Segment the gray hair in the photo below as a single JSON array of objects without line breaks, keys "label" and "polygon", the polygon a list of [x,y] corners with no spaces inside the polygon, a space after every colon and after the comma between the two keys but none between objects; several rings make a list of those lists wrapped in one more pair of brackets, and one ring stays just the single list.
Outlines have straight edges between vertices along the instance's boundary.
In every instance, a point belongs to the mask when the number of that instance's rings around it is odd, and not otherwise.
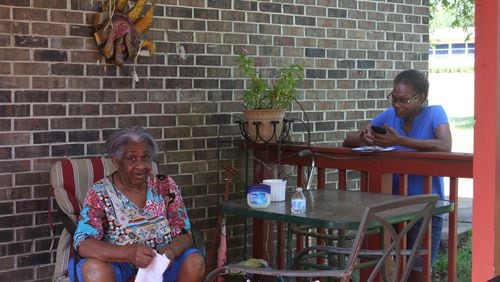
[{"label": "gray hair", "polygon": [[125,128],[119,129],[113,132],[108,138],[105,143],[105,148],[109,156],[116,158],[121,158],[123,153],[123,146],[130,142],[143,142],[147,144],[150,148],[153,158],[158,154],[158,147],[157,143],[151,135],[144,128],[140,127],[131,127],[129,128]]}]

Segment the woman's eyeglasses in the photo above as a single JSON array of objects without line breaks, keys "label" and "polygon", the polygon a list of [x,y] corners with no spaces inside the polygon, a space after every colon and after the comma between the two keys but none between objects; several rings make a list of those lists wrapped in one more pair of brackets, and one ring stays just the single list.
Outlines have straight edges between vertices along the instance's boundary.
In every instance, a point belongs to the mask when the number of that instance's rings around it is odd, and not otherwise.
[{"label": "woman's eyeglasses", "polygon": [[398,103],[401,105],[407,105],[412,103],[417,100],[417,99],[420,95],[421,94],[416,94],[416,95],[409,99],[397,99],[393,97],[393,92],[391,92],[387,97],[387,98],[394,106],[397,102]]}]

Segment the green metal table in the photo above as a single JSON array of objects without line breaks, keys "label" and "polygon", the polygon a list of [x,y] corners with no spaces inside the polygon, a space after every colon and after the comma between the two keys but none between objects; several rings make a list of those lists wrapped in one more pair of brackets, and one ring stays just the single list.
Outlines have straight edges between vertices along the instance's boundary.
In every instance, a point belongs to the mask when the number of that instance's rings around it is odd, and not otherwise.
[{"label": "green metal table", "polygon": [[[366,207],[375,204],[387,201],[395,200],[406,196],[355,191],[336,190],[324,189],[322,190],[310,190],[304,192],[307,199],[307,212],[304,214],[292,214],[290,206],[292,193],[287,193],[285,201],[279,202],[272,202],[269,207],[257,209],[249,207],[245,198],[235,199],[229,200],[222,203],[222,209],[224,213],[257,219],[271,220],[287,224],[307,225],[321,228],[351,230],[357,230],[363,213]],[[409,220],[415,210],[401,209],[386,215],[390,222],[397,223]],[[454,211],[454,203],[447,201],[439,200],[434,211],[435,215],[448,213]],[[256,247],[263,247],[262,237],[254,234],[253,239],[254,251]],[[286,240],[288,244],[292,240]],[[289,244],[286,249],[290,250]],[[278,245],[283,243],[278,241]]]}]

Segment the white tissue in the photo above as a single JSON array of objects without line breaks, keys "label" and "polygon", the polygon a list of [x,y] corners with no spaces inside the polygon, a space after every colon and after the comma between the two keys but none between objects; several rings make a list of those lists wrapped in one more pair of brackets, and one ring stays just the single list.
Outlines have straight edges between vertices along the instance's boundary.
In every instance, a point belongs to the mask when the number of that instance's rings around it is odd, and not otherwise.
[{"label": "white tissue", "polygon": [[136,277],[135,282],[144,282],[163,281],[163,274],[171,261],[163,254],[161,255],[157,253],[155,257],[151,262],[146,268],[139,268]]}]

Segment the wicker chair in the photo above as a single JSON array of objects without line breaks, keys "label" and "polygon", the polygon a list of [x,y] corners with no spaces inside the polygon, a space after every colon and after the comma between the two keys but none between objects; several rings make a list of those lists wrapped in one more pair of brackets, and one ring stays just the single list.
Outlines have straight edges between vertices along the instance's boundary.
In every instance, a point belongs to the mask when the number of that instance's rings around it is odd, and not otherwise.
[{"label": "wicker chair", "polygon": [[[57,162],[52,165],[50,173],[50,181],[53,188],[55,198],[59,207],[59,214],[62,219],[64,228],[62,232],[58,243],[55,269],[53,277],[54,281],[68,281],[68,263],[71,257],[75,255],[72,245],[72,236],[76,229],[76,222],[82,208],[82,205],[88,189],[98,180],[113,172],[117,169],[109,158],[96,158],[74,159],[65,159]],[[204,242],[198,230],[192,227],[193,238],[195,247],[199,249],[205,254]],[[156,162],[153,162],[152,169],[153,174],[158,174],[158,166]]]}]

